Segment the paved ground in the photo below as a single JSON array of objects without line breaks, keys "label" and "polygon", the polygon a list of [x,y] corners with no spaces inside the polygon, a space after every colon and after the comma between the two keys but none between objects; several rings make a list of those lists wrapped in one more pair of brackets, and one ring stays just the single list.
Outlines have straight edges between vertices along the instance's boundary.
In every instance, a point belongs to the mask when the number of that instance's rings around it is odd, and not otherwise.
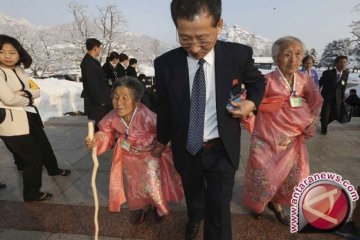
[{"label": "paved ground", "polygon": [[[93,229],[93,199],[90,184],[92,168],[92,161],[90,152],[83,147],[83,140],[87,132],[87,121],[85,117],[79,116],[67,117],[50,119],[46,124],[46,131],[57,156],[60,167],[71,169],[73,173],[68,177],[50,177],[43,173],[43,190],[54,193],[54,198],[48,201],[39,203],[23,203],[22,198],[22,181],[21,172],[17,171],[11,156],[0,140],[0,181],[7,184],[7,188],[0,191],[0,239],[8,240],[47,239],[53,240],[62,239],[92,239]],[[99,157],[100,165],[97,178],[100,206],[99,218],[100,222],[100,239],[171,239],[175,240],[183,238],[184,227],[186,222],[185,203],[171,206],[173,212],[160,224],[156,224],[151,215],[143,225],[135,227],[129,223],[134,217],[134,213],[130,213],[125,206],[121,213],[109,213],[107,209],[109,172],[111,164],[110,158],[111,152]],[[307,142],[309,149],[311,161],[310,166],[312,172],[335,172],[347,179],[355,186],[360,186],[360,118],[353,118],[352,122],[347,124],[332,123],[329,127],[328,135],[324,136],[319,134]],[[249,143],[249,137],[245,132],[242,137],[242,161],[236,176],[236,182],[231,207],[233,215],[233,239],[343,239],[330,233],[326,234],[290,234],[288,228],[281,226],[270,212],[266,212],[264,218],[260,220],[253,219],[241,204],[241,196],[243,177]],[[202,240],[202,231],[198,238]]]}]

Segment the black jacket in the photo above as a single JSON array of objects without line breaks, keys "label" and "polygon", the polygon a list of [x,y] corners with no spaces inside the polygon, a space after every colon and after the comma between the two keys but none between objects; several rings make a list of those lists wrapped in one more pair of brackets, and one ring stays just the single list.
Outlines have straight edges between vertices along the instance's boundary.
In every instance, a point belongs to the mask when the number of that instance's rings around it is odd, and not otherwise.
[{"label": "black jacket", "polygon": [[[265,88],[265,81],[264,77],[261,73],[254,65],[251,48],[242,44],[219,41],[216,42],[215,49],[215,73],[216,95],[216,109],[219,135],[231,160],[234,170],[238,168],[240,156],[240,128],[239,119],[233,118],[226,109],[234,79],[238,79],[242,83],[244,83],[247,89],[247,98],[252,101],[258,106],[263,96]],[[177,169],[181,169],[183,160],[186,154],[187,131],[189,126],[190,98],[189,75],[187,61],[187,54],[185,50],[181,48],[177,48],[166,53],[155,59],[155,80],[158,100],[157,119],[158,139],[160,143],[167,144],[170,140],[173,149],[174,163]]]},{"label": "black jacket", "polygon": [[96,120],[100,117],[98,111],[105,109],[107,111],[111,109],[111,105],[110,90],[108,86],[107,82],[99,61],[88,54],[86,54],[83,59],[80,66],[81,70],[83,86],[83,95],[85,103],[85,111],[90,119]]}]

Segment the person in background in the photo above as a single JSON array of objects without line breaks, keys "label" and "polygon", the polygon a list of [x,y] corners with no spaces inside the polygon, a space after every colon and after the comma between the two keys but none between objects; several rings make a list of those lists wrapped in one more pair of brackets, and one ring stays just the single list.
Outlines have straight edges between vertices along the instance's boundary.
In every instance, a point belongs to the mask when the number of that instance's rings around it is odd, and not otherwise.
[{"label": "person in background", "polygon": [[138,78],[141,83],[142,83],[146,90],[146,75],[142,73],[140,74],[139,74]]},{"label": "person in background", "polygon": [[137,59],[133,58],[130,58],[129,61],[129,65],[126,70],[127,77],[128,76],[137,77],[137,70],[136,72],[137,64]]},{"label": "person in background", "polygon": [[289,222],[283,211],[282,205],[290,206],[290,202],[294,188],[309,174],[309,159],[307,150],[304,140],[315,135],[316,131],[315,125],[321,109],[322,101],[318,88],[312,79],[306,74],[298,71],[304,52],[305,47],[300,39],[290,36],[277,39],[272,46],[272,56],[277,69],[265,75],[266,81],[265,95],[258,109],[252,134],[249,156],[245,170],[244,185],[244,206],[254,213],[255,218],[260,218],[266,207],[275,213],[277,220],[287,226]]},{"label": "person in background", "polygon": [[345,101],[346,103],[352,106],[352,116],[356,117],[357,116],[359,115],[359,111],[360,101],[359,96],[358,98],[356,89],[350,89],[349,94]]},{"label": "person in background", "polygon": [[143,222],[151,206],[155,207],[155,219],[158,223],[163,216],[169,214],[168,202],[178,202],[182,200],[183,196],[183,191],[180,177],[173,166],[171,149],[168,145],[166,149],[159,158],[155,158],[150,154],[156,140],[156,114],[152,112],[144,105],[139,102],[145,89],[138,79],[131,77],[124,77],[114,82],[112,97],[113,110],[102,119],[99,125],[100,129],[91,141],[87,136],[85,139],[86,146],[89,148],[96,146],[98,155],[110,149],[114,142],[117,135],[118,137],[114,150],[112,166],[110,176],[110,191],[109,207],[110,211],[120,211],[120,207],[126,200],[129,210],[141,210],[134,223],[136,225]]},{"label": "person in background", "polygon": [[84,99],[85,111],[89,119],[95,121],[95,131],[99,130],[98,129],[98,124],[101,119],[111,110],[111,105],[110,90],[107,83],[104,73],[101,67],[100,63],[96,58],[100,55],[101,51],[101,42],[94,38],[90,38],[86,40],[86,46],[87,52],[82,61],[80,66],[81,70],[83,86],[83,94]]},{"label": "person in background", "polygon": [[33,82],[25,72],[24,68],[29,68],[32,62],[31,56],[15,38],[5,35],[0,35],[0,108],[5,109],[5,118],[0,124],[0,137],[9,149],[19,157],[23,163],[23,198],[25,202],[40,201],[51,199],[53,194],[40,191],[42,183],[42,165],[45,165],[48,175],[53,176],[69,176],[70,170],[60,169],[51,145],[45,133],[43,124],[37,108],[33,105],[34,99],[40,97],[40,90],[37,85]]},{"label": "person in background", "polygon": [[141,99],[141,103],[142,103],[147,107],[150,109],[151,109],[150,98],[150,90],[146,88],[146,82],[145,84],[146,79],[146,75],[144,74],[139,74],[138,79],[142,84],[144,86],[145,90]]},{"label": "person in background", "polygon": [[310,55],[308,55],[304,57],[302,61],[302,67],[300,71],[305,73],[311,77],[317,86],[319,86],[319,81],[317,73],[315,69],[313,69],[313,64],[314,66],[315,61],[314,57]]},{"label": "person in background", "polygon": [[[256,106],[260,104],[263,95],[265,83],[263,75],[254,65],[251,48],[242,44],[218,41],[217,37],[223,26],[223,20],[221,16],[221,0],[172,0],[171,5],[171,13],[173,21],[176,27],[178,40],[180,47],[169,51],[155,59],[155,81],[158,99],[157,121],[158,141],[153,151],[153,156],[158,156],[170,141],[173,150],[174,164],[181,176],[184,187],[188,218],[185,230],[185,239],[196,239],[200,223],[204,218],[204,239],[224,240],[232,238],[230,203],[234,184],[235,171],[238,169],[240,156],[240,130],[239,118],[244,118],[253,114]],[[232,102],[233,110],[228,111],[226,106],[229,102],[230,94],[235,85],[239,85],[244,84],[247,90],[247,98],[239,103]]]},{"label": "person in background", "polygon": [[123,77],[127,75],[126,72],[126,70],[129,64],[129,58],[126,54],[122,53],[119,56],[119,63],[117,69],[117,77],[119,78]]},{"label": "person in background", "polygon": [[347,56],[341,55],[337,56],[334,62],[335,68],[333,69],[324,71],[320,79],[319,84],[321,90],[321,94],[324,100],[321,112],[321,120],[320,118],[321,126],[321,132],[323,135],[327,135],[328,124],[340,116],[341,105],[344,100],[345,92],[347,84],[349,73],[347,68],[348,60]]},{"label": "person in background", "polygon": [[113,82],[117,80],[117,69],[119,61],[119,55],[117,52],[113,51],[112,51],[107,58],[106,62],[103,64],[102,68],[104,73],[107,80],[107,82],[110,88],[111,89]]}]

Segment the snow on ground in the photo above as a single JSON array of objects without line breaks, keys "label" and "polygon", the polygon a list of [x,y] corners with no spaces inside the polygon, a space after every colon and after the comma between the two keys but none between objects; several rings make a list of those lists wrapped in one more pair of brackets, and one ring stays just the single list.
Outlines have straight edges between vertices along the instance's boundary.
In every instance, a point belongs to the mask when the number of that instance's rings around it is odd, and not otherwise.
[{"label": "snow on ground", "polygon": [[[83,100],[80,96],[83,88],[81,82],[74,82],[65,80],[61,80],[54,78],[49,78],[47,79],[35,79],[41,90],[41,94],[40,98],[36,99],[35,102],[44,121],[48,120],[51,117],[60,117],[64,115],[64,113],[81,111],[82,112],[84,111],[84,107]],[[346,91],[347,94],[350,88],[356,88],[358,95],[360,95],[360,80],[359,73],[350,73],[348,81],[348,85],[350,85]],[[265,74],[272,70],[261,70],[262,73]],[[320,77],[323,71],[318,71],[319,77]]]},{"label": "snow on ground", "polygon": [[81,82],[74,82],[65,80],[61,80],[54,78],[50,78],[46,79],[35,79],[35,81],[39,86],[41,90],[41,93],[39,98],[35,100],[35,103],[38,108],[44,122],[51,117],[60,117],[64,115],[64,113],[71,112],[84,111],[83,100],[80,96],[83,88]]}]

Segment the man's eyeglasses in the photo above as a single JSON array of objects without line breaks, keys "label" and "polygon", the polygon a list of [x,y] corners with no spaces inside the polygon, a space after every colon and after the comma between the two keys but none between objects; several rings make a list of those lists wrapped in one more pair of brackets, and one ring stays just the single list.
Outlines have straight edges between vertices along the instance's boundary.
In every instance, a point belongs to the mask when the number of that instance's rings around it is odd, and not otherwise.
[{"label": "man's eyeglasses", "polygon": [[176,36],[177,42],[183,47],[188,48],[194,45],[194,44],[198,44],[200,47],[204,47],[215,40],[213,35],[207,35],[198,37],[200,38],[193,39],[187,36],[182,36],[177,33]]}]

